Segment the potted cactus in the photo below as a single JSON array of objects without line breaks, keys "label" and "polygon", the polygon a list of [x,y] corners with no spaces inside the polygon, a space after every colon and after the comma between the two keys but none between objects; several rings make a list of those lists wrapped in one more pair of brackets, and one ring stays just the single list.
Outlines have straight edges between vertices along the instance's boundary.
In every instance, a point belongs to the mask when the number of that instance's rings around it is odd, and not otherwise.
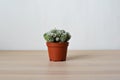
[{"label": "potted cactus", "polygon": [[70,33],[66,32],[65,30],[53,29],[48,32],[44,33],[44,39],[46,40],[46,44],[48,48],[49,57],[50,61],[66,61],[67,52],[67,48],[69,44],[69,42],[67,41],[69,41],[71,37]]}]

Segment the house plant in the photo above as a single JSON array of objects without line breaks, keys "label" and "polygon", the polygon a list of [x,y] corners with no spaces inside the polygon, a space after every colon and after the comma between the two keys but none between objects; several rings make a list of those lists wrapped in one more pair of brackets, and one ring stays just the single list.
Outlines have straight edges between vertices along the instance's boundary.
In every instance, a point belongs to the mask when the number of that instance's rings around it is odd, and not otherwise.
[{"label": "house plant", "polygon": [[50,61],[65,61],[66,60],[67,52],[67,48],[69,44],[69,42],[67,41],[69,41],[71,37],[70,33],[65,31],[66,30],[55,29],[53,29],[49,31],[45,33],[44,32],[44,36],[43,34],[45,41],[46,39],[46,44],[48,48],[49,57]]}]

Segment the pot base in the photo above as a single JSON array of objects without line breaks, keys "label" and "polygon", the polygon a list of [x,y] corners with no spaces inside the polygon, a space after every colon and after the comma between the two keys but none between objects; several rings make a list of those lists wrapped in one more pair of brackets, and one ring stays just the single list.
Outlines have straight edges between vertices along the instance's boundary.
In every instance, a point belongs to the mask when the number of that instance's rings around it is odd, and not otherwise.
[{"label": "pot base", "polygon": [[55,62],[66,61],[66,59],[64,60],[54,60],[50,59],[51,62]]}]

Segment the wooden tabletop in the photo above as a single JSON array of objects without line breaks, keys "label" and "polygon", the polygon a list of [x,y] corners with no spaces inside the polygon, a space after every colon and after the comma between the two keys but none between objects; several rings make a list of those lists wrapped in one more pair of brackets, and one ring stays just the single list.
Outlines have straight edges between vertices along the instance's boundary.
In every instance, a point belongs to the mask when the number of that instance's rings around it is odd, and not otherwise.
[{"label": "wooden tabletop", "polygon": [[48,58],[48,54],[47,51],[0,51],[0,80],[120,80],[120,50],[85,50],[87,51],[80,50],[77,50],[73,51],[68,51],[67,60],[68,61],[58,62],[50,62]]}]

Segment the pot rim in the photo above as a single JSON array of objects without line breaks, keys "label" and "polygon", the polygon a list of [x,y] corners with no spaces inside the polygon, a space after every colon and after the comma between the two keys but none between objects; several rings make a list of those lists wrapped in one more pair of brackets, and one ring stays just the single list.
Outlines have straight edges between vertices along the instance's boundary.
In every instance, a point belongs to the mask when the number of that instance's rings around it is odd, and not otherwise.
[{"label": "pot rim", "polygon": [[69,42],[46,42],[46,45],[49,46],[68,46],[69,44]]}]

